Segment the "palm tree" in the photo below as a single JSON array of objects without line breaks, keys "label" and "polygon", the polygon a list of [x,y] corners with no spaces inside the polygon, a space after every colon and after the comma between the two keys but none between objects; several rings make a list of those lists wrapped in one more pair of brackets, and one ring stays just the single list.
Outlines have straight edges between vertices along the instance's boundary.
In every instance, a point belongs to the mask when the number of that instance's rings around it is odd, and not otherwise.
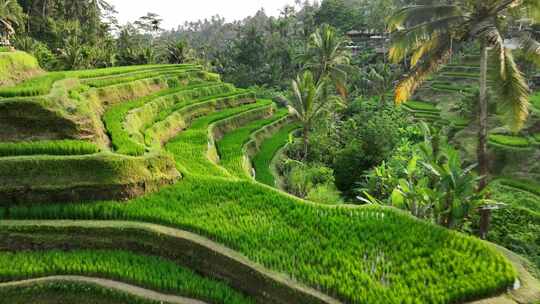
[{"label": "palm tree", "polygon": [[23,10],[20,6],[16,0],[0,0],[0,46],[10,46],[10,37],[15,33],[14,26],[19,26],[23,21],[25,17]]},{"label": "palm tree", "polygon": [[324,24],[311,35],[305,54],[302,55],[302,60],[305,64],[305,68],[311,70],[315,76],[316,82],[320,82],[322,79],[327,78],[331,79],[337,90],[344,99],[347,95],[346,83],[347,79],[347,73],[351,71],[350,60],[350,55],[345,48],[346,43],[346,39],[339,36],[334,28],[329,25]]},{"label": "palm tree", "polygon": [[193,59],[192,52],[186,40],[181,40],[176,42],[169,42],[166,47],[166,51],[167,57],[168,62],[172,64],[181,64]]},{"label": "palm tree", "polygon": [[[480,191],[487,185],[489,170],[487,151],[488,121],[488,102],[487,98],[488,84],[488,49],[491,49],[491,64],[496,71],[493,75],[495,87],[491,87],[496,94],[505,113],[505,121],[515,133],[522,129],[529,113],[529,90],[528,85],[513,58],[511,50],[506,48],[501,33],[501,24],[499,20],[508,15],[522,13],[525,9],[540,21],[540,0],[455,0],[447,4],[433,4],[409,6],[398,11],[389,19],[389,29],[393,32],[392,43],[389,54],[391,60],[397,63],[411,56],[412,71],[396,85],[395,100],[397,104],[407,101],[413,93],[431,73],[435,72],[450,60],[455,46],[471,41],[478,41],[481,46],[480,66],[479,129],[477,154],[481,178]],[[540,53],[540,48],[536,48],[532,37],[524,37],[522,46],[526,46],[529,51]]]},{"label": "palm tree", "polygon": [[306,71],[301,75],[297,76],[296,80],[293,80],[292,87],[293,98],[289,103],[302,125],[303,129],[303,156],[306,160],[308,153],[309,139],[309,135],[313,122],[322,112],[326,103],[323,96],[323,88],[326,84],[324,78],[321,82],[316,82],[313,75],[310,71]]},{"label": "palm tree", "polygon": [[[499,20],[510,14],[519,14],[526,10],[536,21],[540,20],[540,0],[456,0],[448,4],[433,4],[409,6],[400,10],[389,19],[389,28],[393,33],[393,42],[389,54],[391,61],[400,62],[411,55],[412,71],[398,83],[395,94],[395,100],[397,104],[407,101],[413,93],[428,76],[450,60],[454,46],[470,41],[478,41],[481,46],[480,63],[479,126],[477,155],[479,167],[480,179],[478,191],[482,191],[488,184],[489,164],[487,150],[488,128],[488,102],[487,98],[488,86],[488,63],[489,57],[488,48],[492,49],[491,63],[495,70],[492,77],[496,86],[492,88],[497,94],[505,114],[505,121],[515,133],[522,129],[529,114],[529,87],[513,58],[512,51],[505,47]],[[531,36],[524,36],[522,46],[529,54],[540,55],[540,48]],[[490,209],[485,208],[481,210],[481,220],[480,235],[485,238],[489,225]]]}]

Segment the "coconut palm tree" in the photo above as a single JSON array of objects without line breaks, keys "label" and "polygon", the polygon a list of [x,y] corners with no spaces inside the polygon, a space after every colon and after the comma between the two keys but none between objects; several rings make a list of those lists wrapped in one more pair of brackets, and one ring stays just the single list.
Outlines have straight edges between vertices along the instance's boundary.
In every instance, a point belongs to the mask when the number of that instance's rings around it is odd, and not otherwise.
[{"label": "coconut palm tree", "polygon": [[184,40],[180,40],[175,42],[168,42],[166,48],[166,56],[169,63],[176,64],[182,64],[194,59],[193,52],[189,47],[188,42]]},{"label": "coconut palm tree", "polygon": [[324,24],[311,35],[307,47],[305,54],[303,54],[301,60],[305,63],[305,68],[310,70],[314,75],[317,82],[325,78],[330,78],[341,96],[345,98],[347,94],[346,84],[347,78],[347,74],[351,72],[350,59],[350,54],[345,48],[347,40],[339,36],[334,28],[326,24]]},{"label": "coconut palm tree", "polygon": [[[489,170],[487,152],[488,120],[488,61],[495,72],[491,74],[495,84],[492,88],[499,100],[505,115],[505,121],[512,131],[516,132],[522,129],[529,113],[529,90],[528,85],[513,58],[511,49],[506,48],[501,32],[501,20],[507,16],[528,12],[533,19],[540,20],[540,0],[454,0],[444,4],[413,5],[399,10],[389,19],[389,29],[392,33],[392,44],[389,54],[390,59],[397,64],[410,56],[412,69],[398,84],[395,93],[395,101],[399,104],[408,100],[413,93],[431,73],[436,72],[439,68],[450,60],[454,49],[462,43],[477,41],[481,44],[480,59],[480,77],[478,154],[479,171],[482,178],[480,184],[482,190],[487,184]],[[523,38],[522,46],[532,53],[540,54],[540,49],[530,36]],[[487,50],[491,49],[491,57]]]},{"label": "coconut palm tree", "polygon": [[15,33],[14,26],[18,26],[23,23],[25,16],[22,9],[16,0],[0,0],[0,46],[10,46],[10,37]]},{"label": "coconut palm tree", "polygon": [[327,85],[324,79],[322,81],[316,82],[313,75],[310,71],[305,71],[302,75],[298,75],[292,84],[292,100],[290,100],[289,104],[302,125],[303,131],[303,156],[305,160],[308,154],[309,142],[309,134],[314,121],[322,112],[326,104],[323,92],[323,87]]},{"label": "coconut palm tree", "polygon": [[[407,101],[413,93],[428,76],[450,60],[455,46],[471,41],[480,42],[480,63],[479,126],[477,155],[480,175],[479,192],[484,189],[488,182],[489,166],[487,150],[488,128],[488,62],[491,58],[491,64],[495,71],[491,76],[495,85],[492,89],[498,98],[505,114],[505,121],[514,132],[521,130],[529,114],[529,90],[528,85],[513,58],[511,50],[506,47],[501,32],[501,19],[511,14],[521,14],[525,11],[536,21],[540,21],[540,0],[456,0],[443,4],[430,4],[409,6],[398,11],[389,19],[389,29],[393,32],[392,43],[389,56],[392,61],[399,62],[410,56],[412,71],[398,83],[395,94],[395,100],[397,104]],[[525,35],[522,39],[521,47],[531,55],[540,56],[540,47],[532,37]],[[490,208],[483,208],[481,212],[480,236],[485,237],[489,226]],[[489,57],[488,49],[492,50]]]}]

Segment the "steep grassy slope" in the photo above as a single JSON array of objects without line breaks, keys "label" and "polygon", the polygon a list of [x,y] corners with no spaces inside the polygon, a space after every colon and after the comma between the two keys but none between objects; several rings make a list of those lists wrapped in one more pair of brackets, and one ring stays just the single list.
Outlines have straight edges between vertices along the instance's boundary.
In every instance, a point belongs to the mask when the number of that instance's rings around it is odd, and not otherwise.
[{"label": "steep grassy slope", "polygon": [[5,86],[13,85],[23,81],[24,80],[42,73],[37,60],[32,56],[23,52],[18,51],[16,52],[0,52],[0,87]]}]

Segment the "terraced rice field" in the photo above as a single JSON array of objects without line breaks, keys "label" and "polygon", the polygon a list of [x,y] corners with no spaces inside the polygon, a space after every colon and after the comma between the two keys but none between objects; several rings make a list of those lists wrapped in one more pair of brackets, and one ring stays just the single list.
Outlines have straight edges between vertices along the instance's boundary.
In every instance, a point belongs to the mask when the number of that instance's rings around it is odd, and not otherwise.
[{"label": "terraced rice field", "polygon": [[[18,183],[27,183],[25,191],[41,193],[32,199],[0,203],[0,266],[0,281],[5,282],[51,276],[81,276],[108,279],[156,291],[214,303],[382,303],[442,303],[457,303],[491,296],[514,285],[517,271],[502,254],[478,240],[419,221],[398,210],[377,206],[326,206],[299,200],[252,179],[253,168],[258,180],[273,186],[268,170],[271,160],[296,127],[287,110],[278,107],[268,100],[256,100],[250,92],[222,83],[217,76],[206,73],[193,66],[148,66],[46,75],[15,88],[7,88],[4,96],[17,96],[17,103],[25,96],[41,96],[50,102],[55,100],[51,89],[59,79],[80,78],[81,84],[71,89],[68,96],[78,96],[80,103],[95,107],[109,141],[92,143],[100,148],[85,155],[60,154],[53,144],[38,143],[7,149],[9,157],[0,157],[0,168],[9,168],[10,176],[0,174],[0,180],[16,179]],[[92,303],[93,299],[83,295],[89,288],[112,303],[123,303],[132,298],[141,303],[153,302],[128,293],[79,282],[59,286],[52,283],[14,294],[12,287],[0,284],[0,291],[13,299],[23,299],[43,293],[53,298],[66,289],[82,303]],[[124,188],[117,195],[128,189],[136,189],[134,195],[119,200],[87,196],[97,189],[104,189],[119,181]],[[419,114],[437,116],[437,109],[421,102],[407,105]],[[63,188],[83,198],[77,201],[64,193]],[[25,181],[29,170],[37,166],[31,181]],[[75,143],[59,142],[67,151]],[[37,201],[45,193],[54,199]]]},{"label": "terraced rice field", "polygon": [[489,136],[489,144],[494,147],[497,147],[505,149],[527,149],[531,148],[531,142],[527,137],[521,136],[509,135],[493,134]]},{"label": "terraced rice field", "polygon": [[440,115],[441,114],[441,110],[437,108],[434,104],[426,102],[420,101],[409,101],[403,105],[403,106],[407,112],[411,113],[412,117],[416,120],[431,122],[437,122],[442,119]]}]

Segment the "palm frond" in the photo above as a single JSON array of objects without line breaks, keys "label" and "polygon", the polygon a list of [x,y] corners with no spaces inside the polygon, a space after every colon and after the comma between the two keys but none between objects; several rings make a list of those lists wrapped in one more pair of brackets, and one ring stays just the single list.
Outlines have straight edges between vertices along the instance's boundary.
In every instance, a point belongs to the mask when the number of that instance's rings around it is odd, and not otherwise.
[{"label": "palm frond", "polygon": [[439,45],[440,40],[438,36],[435,36],[431,38],[433,39],[427,41],[423,44],[415,51],[413,51],[413,53],[411,57],[411,67],[415,67],[423,56],[437,48]]},{"label": "palm frond", "polygon": [[389,52],[389,57],[392,62],[397,63],[401,61],[412,52],[422,47],[426,44],[430,44],[434,43],[432,40],[441,35],[448,35],[454,29],[464,26],[469,20],[464,16],[453,16],[451,17],[443,18],[432,21],[419,24],[409,28],[403,29],[393,33],[392,36],[391,46]]},{"label": "palm frond", "polygon": [[528,14],[530,18],[537,22],[540,22],[540,1],[536,0],[524,0],[523,2],[523,6],[528,10]]},{"label": "palm frond", "polygon": [[529,88],[526,80],[515,62],[510,50],[501,45],[490,58],[493,65],[499,67],[498,73],[493,73],[492,77],[496,85],[492,88],[498,93],[497,95],[500,100],[501,108],[503,111],[503,119],[513,132],[517,132],[522,129],[529,115],[529,108],[530,104],[529,97]]},{"label": "palm frond", "polygon": [[448,36],[447,39],[441,42],[437,48],[425,56],[421,64],[417,65],[407,76],[398,83],[395,92],[395,100],[396,104],[400,104],[409,100],[409,99],[414,92],[425,80],[430,74],[437,71],[443,65],[448,62],[452,54],[451,41]]},{"label": "palm frond", "polygon": [[[391,31],[400,30],[407,26],[413,26],[417,24],[426,22],[437,19],[460,15],[461,13],[459,6],[453,5],[415,5],[400,9],[389,18],[388,23],[388,30]],[[428,20],[426,16],[430,16]]]},{"label": "palm frond", "polygon": [[533,59],[539,66],[540,64],[540,42],[536,41],[533,36],[529,34],[524,34],[521,38],[520,48],[524,51],[526,55]]}]

